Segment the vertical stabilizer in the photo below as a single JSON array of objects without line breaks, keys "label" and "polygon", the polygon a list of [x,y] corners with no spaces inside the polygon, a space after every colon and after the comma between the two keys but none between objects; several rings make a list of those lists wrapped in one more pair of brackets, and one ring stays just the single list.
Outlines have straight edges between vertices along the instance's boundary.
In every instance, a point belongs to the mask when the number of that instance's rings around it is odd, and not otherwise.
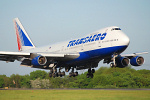
[{"label": "vertical stabilizer", "polygon": [[17,38],[18,48],[19,51],[29,50],[30,49],[35,48],[35,46],[28,35],[21,23],[18,18],[16,18],[12,21],[14,22],[15,30]]}]

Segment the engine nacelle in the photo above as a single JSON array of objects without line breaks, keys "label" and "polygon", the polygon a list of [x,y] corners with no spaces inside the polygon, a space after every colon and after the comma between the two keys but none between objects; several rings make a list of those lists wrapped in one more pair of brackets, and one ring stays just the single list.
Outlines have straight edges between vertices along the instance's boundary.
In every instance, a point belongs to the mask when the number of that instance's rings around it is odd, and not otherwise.
[{"label": "engine nacelle", "polygon": [[116,59],[117,68],[118,67],[122,68],[128,66],[129,64],[129,59],[125,57],[120,57]]},{"label": "engine nacelle", "polygon": [[134,66],[141,66],[144,62],[144,58],[140,56],[137,56],[130,59],[130,64]]},{"label": "engine nacelle", "polygon": [[45,65],[47,61],[46,57],[42,56],[41,57],[40,55],[32,59],[32,62],[31,60],[32,65],[36,66]]}]

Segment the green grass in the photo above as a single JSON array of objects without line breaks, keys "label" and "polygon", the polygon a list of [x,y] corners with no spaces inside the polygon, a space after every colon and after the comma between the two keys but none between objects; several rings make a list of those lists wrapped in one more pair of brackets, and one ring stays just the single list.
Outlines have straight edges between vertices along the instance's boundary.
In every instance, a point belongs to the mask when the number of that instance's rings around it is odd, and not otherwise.
[{"label": "green grass", "polygon": [[58,89],[46,90],[43,89],[39,90],[0,90],[0,100],[150,100],[150,90],[56,90]]}]

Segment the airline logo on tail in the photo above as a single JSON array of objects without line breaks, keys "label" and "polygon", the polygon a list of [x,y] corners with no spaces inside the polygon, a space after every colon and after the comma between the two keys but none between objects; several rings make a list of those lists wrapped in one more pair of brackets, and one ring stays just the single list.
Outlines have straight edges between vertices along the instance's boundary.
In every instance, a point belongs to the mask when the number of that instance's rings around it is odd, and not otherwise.
[{"label": "airline logo on tail", "polygon": [[33,48],[35,48],[35,47],[28,35],[23,27],[20,22],[18,18],[16,18],[15,17],[14,22],[16,33],[18,46],[18,50],[21,51]]}]

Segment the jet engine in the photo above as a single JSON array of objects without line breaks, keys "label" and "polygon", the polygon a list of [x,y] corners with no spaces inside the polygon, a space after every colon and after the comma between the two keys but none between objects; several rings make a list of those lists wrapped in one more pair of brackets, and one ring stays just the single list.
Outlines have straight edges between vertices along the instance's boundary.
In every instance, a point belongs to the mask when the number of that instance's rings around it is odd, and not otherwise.
[{"label": "jet engine", "polygon": [[36,66],[45,65],[47,61],[46,57],[42,56],[41,57],[40,55],[32,59],[32,62],[31,60],[32,65]]},{"label": "jet engine", "polygon": [[117,68],[118,67],[123,68],[127,66],[128,66],[129,62],[129,59],[125,57],[120,57],[116,59]]},{"label": "jet engine", "polygon": [[140,56],[137,56],[130,59],[130,64],[134,66],[141,66],[144,62],[144,58]]}]

